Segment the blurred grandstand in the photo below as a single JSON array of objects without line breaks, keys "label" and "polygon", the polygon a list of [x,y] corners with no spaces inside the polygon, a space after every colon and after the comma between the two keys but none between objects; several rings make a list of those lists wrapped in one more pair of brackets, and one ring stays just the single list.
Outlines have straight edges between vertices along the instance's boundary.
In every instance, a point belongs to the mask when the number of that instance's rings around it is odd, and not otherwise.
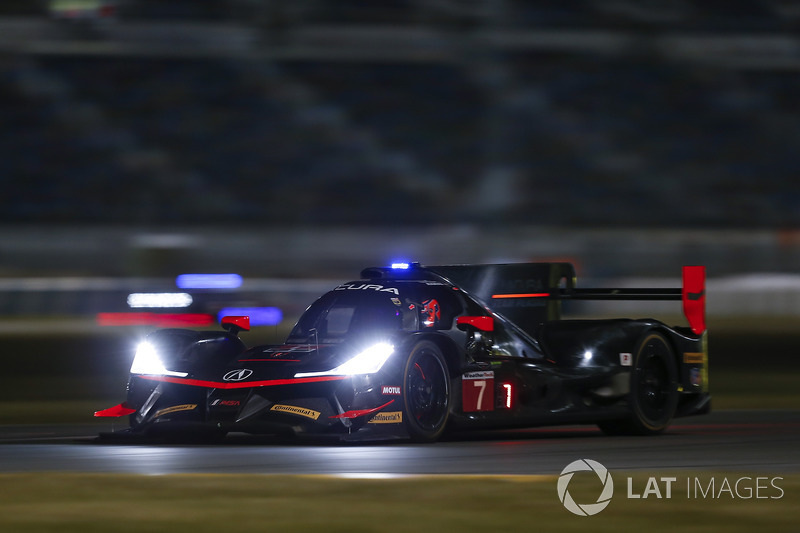
[{"label": "blurred grandstand", "polygon": [[786,1],[592,0],[541,2],[506,0],[297,0],[292,2],[243,0],[28,0],[3,2],[0,11],[0,173],[4,182],[0,220],[7,223],[176,224],[226,223],[293,224],[377,224],[518,223],[569,226],[788,228],[800,225],[798,68],[800,64],[800,8]]},{"label": "blurred grandstand", "polygon": [[[705,263],[713,276],[765,271],[792,273],[800,260],[800,105],[795,97],[800,87],[800,7],[788,0],[562,0],[556,3],[515,0],[5,0],[0,7],[0,276],[91,276],[163,278],[196,268],[278,277],[353,276],[360,267],[405,253],[428,263],[544,259],[577,259],[594,277],[670,276],[681,263]],[[102,290],[102,282],[53,280],[25,286],[13,281],[0,292],[0,314],[16,313],[24,301],[29,313],[55,312],[54,294]],[[120,294],[143,283],[139,278],[113,287]],[[28,296],[38,290],[51,294],[38,304]],[[800,296],[787,309],[800,315]]]}]

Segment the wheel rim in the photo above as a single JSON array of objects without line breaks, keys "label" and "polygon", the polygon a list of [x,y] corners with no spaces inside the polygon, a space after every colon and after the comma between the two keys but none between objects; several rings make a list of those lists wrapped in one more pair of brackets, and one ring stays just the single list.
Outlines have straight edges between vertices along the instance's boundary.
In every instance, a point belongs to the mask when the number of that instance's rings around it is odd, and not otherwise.
[{"label": "wheel rim", "polygon": [[409,366],[407,380],[407,397],[408,415],[413,418],[421,429],[433,431],[437,430],[446,418],[447,414],[448,394],[448,382],[444,366],[440,360],[433,351],[426,349],[420,352]]}]

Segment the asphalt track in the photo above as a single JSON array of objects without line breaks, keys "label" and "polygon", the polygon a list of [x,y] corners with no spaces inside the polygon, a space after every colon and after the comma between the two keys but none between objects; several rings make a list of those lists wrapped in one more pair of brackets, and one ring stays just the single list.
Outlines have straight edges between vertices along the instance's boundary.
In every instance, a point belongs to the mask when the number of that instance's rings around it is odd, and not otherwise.
[{"label": "asphalt track", "polygon": [[222,444],[162,443],[98,443],[95,433],[104,426],[0,426],[0,472],[96,472],[144,474],[207,473],[316,474],[373,477],[409,474],[438,474],[507,475],[558,474],[564,466],[579,458],[595,459],[611,469],[656,471],[677,469],[712,471],[781,473],[800,473],[800,411],[719,411],[706,416],[676,420],[668,432],[658,437],[607,437],[591,426],[552,427],[509,431],[456,434],[438,443],[423,445],[405,443],[371,444],[332,444],[328,442],[281,442],[245,435],[229,435]]}]

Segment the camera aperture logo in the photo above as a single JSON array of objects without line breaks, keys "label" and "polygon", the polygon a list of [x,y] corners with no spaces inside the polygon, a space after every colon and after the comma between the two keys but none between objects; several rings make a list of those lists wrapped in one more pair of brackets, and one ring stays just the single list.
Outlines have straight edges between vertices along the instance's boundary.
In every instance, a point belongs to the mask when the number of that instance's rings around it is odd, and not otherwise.
[{"label": "camera aperture logo", "polygon": [[[579,516],[592,516],[604,510],[610,502],[613,495],[613,479],[607,469],[599,462],[589,459],[579,459],[566,466],[560,474],[557,485],[557,491],[560,500],[567,510]],[[569,492],[568,487],[575,473],[583,471],[592,471],[598,476],[602,484],[602,490],[595,503],[577,503]]]}]

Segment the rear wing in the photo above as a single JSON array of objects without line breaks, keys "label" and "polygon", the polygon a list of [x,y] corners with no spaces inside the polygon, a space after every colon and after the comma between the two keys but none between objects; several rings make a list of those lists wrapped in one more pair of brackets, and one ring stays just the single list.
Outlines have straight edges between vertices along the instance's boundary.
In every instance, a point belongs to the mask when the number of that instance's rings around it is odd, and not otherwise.
[{"label": "rear wing", "polygon": [[434,273],[479,299],[492,311],[502,315],[525,330],[536,328],[543,321],[560,319],[560,302],[568,300],[682,300],[684,313],[693,332],[699,335],[706,331],[705,314],[705,266],[684,266],[682,288],[576,288],[576,278],[574,266],[570,263],[523,263],[517,264],[483,265],[454,265],[422,267],[422,269]]},{"label": "rear wing", "polygon": [[682,288],[615,288],[593,289],[560,289],[548,297],[560,300],[647,300],[651,301],[668,300],[682,300],[683,310],[690,327],[695,334],[701,334],[706,330],[705,315],[705,266],[684,266],[682,270]]}]

